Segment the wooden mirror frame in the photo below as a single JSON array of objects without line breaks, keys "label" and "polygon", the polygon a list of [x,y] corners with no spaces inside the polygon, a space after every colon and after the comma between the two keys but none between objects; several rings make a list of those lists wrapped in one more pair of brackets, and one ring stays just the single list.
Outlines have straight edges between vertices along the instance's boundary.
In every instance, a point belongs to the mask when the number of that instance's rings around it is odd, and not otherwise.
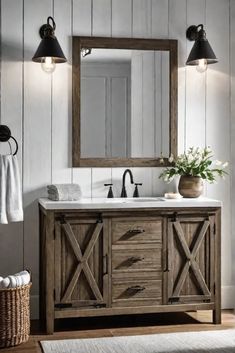
[{"label": "wooden mirror frame", "polygon": [[156,167],[162,167],[170,165],[168,158],[164,158],[164,163],[160,161],[161,157],[153,158],[81,158],[80,137],[80,79],[80,67],[81,61],[80,54],[81,48],[100,48],[123,49],[146,50],[169,51],[170,63],[169,102],[169,110],[170,114],[169,121],[169,152],[176,156],[177,154],[177,126],[178,122],[177,115],[178,111],[177,107],[178,97],[178,59],[177,40],[167,39],[147,39],[125,38],[90,37],[83,37],[73,36],[73,40],[72,44],[73,48],[72,83],[72,166],[75,167]]}]

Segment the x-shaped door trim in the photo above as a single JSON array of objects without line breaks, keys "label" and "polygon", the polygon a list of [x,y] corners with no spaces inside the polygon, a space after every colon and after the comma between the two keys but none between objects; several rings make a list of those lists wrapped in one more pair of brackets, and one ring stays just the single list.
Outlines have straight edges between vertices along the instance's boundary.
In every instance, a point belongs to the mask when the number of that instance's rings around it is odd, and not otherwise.
[{"label": "x-shaped door trim", "polygon": [[186,261],[183,268],[173,292],[172,297],[179,297],[182,288],[185,281],[190,268],[191,267],[197,281],[204,295],[210,296],[210,292],[205,281],[201,272],[198,264],[195,259],[202,242],[210,223],[208,220],[205,220],[191,252],[185,238],[184,233],[181,226],[179,221],[176,220],[173,224],[174,229],[175,227],[177,237],[178,237],[181,247],[186,257]]},{"label": "x-shaped door trim", "polygon": [[78,280],[82,270],[83,270],[90,287],[94,294],[97,300],[103,301],[103,298],[94,277],[89,267],[88,263],[88,259],[96,242],[103,227],[103,223],[97,223],[95,227],[94,231],[88,244],[85,250],[84,255],[82,255],[81,249],[74,234],[70,224],[66,222],[62,226],[69,241],[76,257],[78,261],[77,267],[73,274],[72,278],[61,300],[61,303],[66,303],[71,295],[73,291]]}]

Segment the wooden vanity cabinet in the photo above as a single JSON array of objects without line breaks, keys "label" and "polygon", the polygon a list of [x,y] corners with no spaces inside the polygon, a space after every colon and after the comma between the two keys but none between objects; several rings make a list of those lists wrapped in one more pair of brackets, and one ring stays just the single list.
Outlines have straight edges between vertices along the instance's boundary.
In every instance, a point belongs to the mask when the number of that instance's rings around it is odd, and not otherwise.
[{"label": "wooden vanity cabinet", "polygon": [[51,334],[54,330],[54,320],[61,318],[126,314],[168,312],[196,310],[213,310],[213,323],[220,323],[221,319],[220,310],[220,208],[208,209],[183,209],[103,210],[99,212],[92,210],[47,210],[40,206],[41,270],[41,277],[40,310],[41,318],[46,324],[46,331]]}]

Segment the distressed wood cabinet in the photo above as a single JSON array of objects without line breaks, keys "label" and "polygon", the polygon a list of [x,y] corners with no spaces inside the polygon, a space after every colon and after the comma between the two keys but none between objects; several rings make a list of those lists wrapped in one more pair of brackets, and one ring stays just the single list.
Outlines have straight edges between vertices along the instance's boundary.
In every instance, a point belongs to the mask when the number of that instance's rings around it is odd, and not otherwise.
[{"label": "distressed wood cabinet", "polygon": [[126,314],[168,312],[196,310],[213,310],[213,323],[221,323],[220,306],[220,208],[185,208],[137,209],[125,210],[121,209],[81,210],[46,209],[40,205],[41,269],[41,282],[40,307],[41,318],[45,323],[47,332],[52,333],[54,329],[54,320],[61,318]]}]

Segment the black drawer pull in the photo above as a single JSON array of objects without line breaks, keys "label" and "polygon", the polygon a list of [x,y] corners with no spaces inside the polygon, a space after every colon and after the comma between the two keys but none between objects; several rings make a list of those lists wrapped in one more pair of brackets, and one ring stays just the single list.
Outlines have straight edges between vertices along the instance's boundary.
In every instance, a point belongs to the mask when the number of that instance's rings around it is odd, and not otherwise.
[{"label": "black drawer pull", "polygon": [[103,273],[104,275],[108,274],[108,254],[107,254],[103,256]]},{"label": "black drawer pull", "polygon": [[127,288],[127,291],[130,292],[140,292],[145,290],[146,288],[142,286],[136,285],[137,286],[132,286]]},{"label": "black drawer pull", "polygon": [[131,257],[127,260],[131,263],[134,263],[144,260],[144,258],[138,257]]},{"label": "black drawer pull", "polygon": [[134,235],[137,234],[143,233],[146,231],[143,229],[133,229],[129,230],[129,233]]}]

